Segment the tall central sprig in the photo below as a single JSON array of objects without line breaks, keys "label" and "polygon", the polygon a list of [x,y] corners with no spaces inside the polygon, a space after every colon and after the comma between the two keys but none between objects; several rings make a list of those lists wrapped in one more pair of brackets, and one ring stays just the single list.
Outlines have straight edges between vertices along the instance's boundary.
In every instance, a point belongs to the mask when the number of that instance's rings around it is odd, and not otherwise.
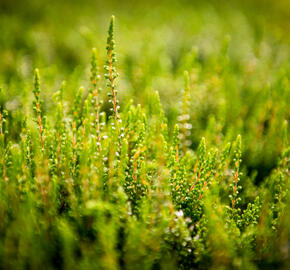
[{"label": "tall central sprig", "polygon": [[40,78],[38,69],[35,69],[34,78],[34,89],[33,91],[35,99],[33,103],[33,108],[36,113],[39,130],[41,142],[42,151],[44,151],[44,134],[43,121],[42,114],[40,106],[41,102],[40,97]]},{"label": "tall central sprig", "polygon": [[113,103],[113,108],[110,109],[113,111],[113,116],[115,121],[115,125],[118,132],[119,134],[118,124],[119,116],[118,111],[119,107],[117,97],[117,92],[115,84],[115,79],[116,79],[118,75],[116,71],[115,65],[116,61],[116,57],[114,49],[115,49],[114,32],[114,24],[115,18],[113,15],[111,18],[108,32],[107,45],[106,50],[107,48],[107,59],[105,67],[104,67],[107,73],[106,72],[105,77],[107,80],[107,85],[110,89],[110,93],[108,93],[109,98],[109,102]]}]

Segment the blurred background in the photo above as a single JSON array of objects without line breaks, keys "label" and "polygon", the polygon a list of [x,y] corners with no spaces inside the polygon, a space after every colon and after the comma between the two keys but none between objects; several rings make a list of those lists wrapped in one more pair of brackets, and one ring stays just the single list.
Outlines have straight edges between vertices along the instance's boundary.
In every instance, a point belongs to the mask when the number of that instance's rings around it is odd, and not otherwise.
[{"label": "blurred background", "polygon": [[[45,111],[52,112],[55,106],[51,97],[65,79],[67,83],[65,96],[68,103],[72,101],[79,86],[89,87],[90,57],[93,46],[97,49],[100,71],[102,75],[106,52],[106,34],[110,17],[113,13],[116,18],[116,38],[117,68],[120,75],[118,81],[121,105],[131,99],[136,103],[147,104],[153,91],[158,90],[171,128],[175,122],[180,112],[182,96],[184,69],[190,72],[191,94],[190,113],[192,128],[190,138],[192,143],[191,147],[195,149],[202,136],[206,136],[209,145],[217,145],[228,139],[235,138],[238,133],[242,133],[244,144],[244,161],[249,174],[258,182],[265,177],[276,164],[282,146],[281,133],[282,121],[289,119],[289,62],[290,0],[225,1],[221,0],[198,1],[182,0],[136,1],[52,0],[48,1],[32,0],[0,0],[0,86],[3,90],[0,94],[0,105],[11,113],[11,136],[18,141],[21,119],[17,115],[23,112],[31,113],[31,106],[33,71],[36,67],[40,69]],[[104,82],[100,84],[105,89]]]},{"label": "blurred background", "polygon": [[[64,0],[60,1],[28,0],[24,1],[14,0],[0,0],[0,28],[1,32],[0,41],[0,47],[1,61],[0,65],[1,83],[8,84],[13,80],[15,83],[27,76],[31,77],[32,71],[36,66],[42,69],[47,69],[45,74],[49,75],[49,70],[57,70],[57,75],[66,77],[77,69],[82,70],[87,66],[92,47],[96,47],[100,54],[100,62],[102,62],[104,55],[107,28],[109,19],[112,14],[116,15],[117,23],[116,37],[120,71],[125,73],[123,79],[134,88],[134,79],[131,74],[135,70],[128,70],[132,61],[136,69],[142,65],[146,65],[148,69],[153,68],[154,72],[148,71],[152,77],[159,77],[159,73],[166,74],[167,71],[176,75],[180,70],[183,55],[188,53],[194,45],[198,48],[203,59],[219,52],[223,39],[227,36],[231,36],[230,56],[238,60],[246,61],[259,53],[259,45],[264,41],[269,41],[273,45],[282,43],[289,46],[290,14],[290,2],[286,0],[253,0],[236,1],[210,0],[205,1],[183,0],[176,1],[166,0],[155,1],[149,0],[145,1],[87,0]],[[134,73],[134,77],[143,75]]]}]

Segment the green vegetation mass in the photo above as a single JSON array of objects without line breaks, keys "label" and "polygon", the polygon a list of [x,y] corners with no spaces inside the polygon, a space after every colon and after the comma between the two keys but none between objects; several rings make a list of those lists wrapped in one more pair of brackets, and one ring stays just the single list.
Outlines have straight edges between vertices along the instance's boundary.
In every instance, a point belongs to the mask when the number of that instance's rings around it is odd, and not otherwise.
[{"label": "green vegetation mass", "polygon": [[290,5],[287,0],[233,1],[170,1],[97,1],[89,0],[75,1],[18,1],[2,0],[0,6],[0,269],[254,269],[290,269],[290,246],[289,177],[290,157],[288,121],[290,117],[290,51],[289,47]]}]

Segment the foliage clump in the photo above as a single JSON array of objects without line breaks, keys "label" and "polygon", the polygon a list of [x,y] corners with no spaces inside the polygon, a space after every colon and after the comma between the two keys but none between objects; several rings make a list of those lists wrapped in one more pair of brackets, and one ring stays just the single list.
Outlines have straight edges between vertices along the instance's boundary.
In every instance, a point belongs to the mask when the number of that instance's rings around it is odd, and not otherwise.
[{"label": "foliage clump", "polygon": [[[190,117],[192,88],[191,76],[195,76],[196,68],[184,73],[184,89],[179,114],[173,123],[167,118],[157,92],[151,93],[145,106],[136,105],[131,100],[120,107],[118,98],[114,24],[114,16],[110,22],[107,43],[107,58],[105,68],[106,91],[102,87],[96,48],[92,52],[90,83],[87,88],[80,87],[76,93],[73,102],[69,103],[64,98],[67,86],[64,82],[52,98],[55,105],[53,110],[47,111],[41,98],[43,94],[39,72],[35,70],[32,108],[36,114],[11,115],[0,106],[0,264],[3,269],[193,269],[255,269],[277,265],[281,268],[289,263],[289,163],[288,128],[286,120],[281,135],[283,145],[277,166],[260,186],[256,185],[243,165],[243,138],[233,130],[223,135],[216,118],[212,117],[204,137],[200,136],[198,146],[191,143],[194,122]],[[21,117],[21,134],[16,140],[9,132],[16,117]],[[224,81],[228,78],[226,67],[228,63],[223,57],[223,63]],[[102,102],[102,93],[108,91],[108,102]]]}]

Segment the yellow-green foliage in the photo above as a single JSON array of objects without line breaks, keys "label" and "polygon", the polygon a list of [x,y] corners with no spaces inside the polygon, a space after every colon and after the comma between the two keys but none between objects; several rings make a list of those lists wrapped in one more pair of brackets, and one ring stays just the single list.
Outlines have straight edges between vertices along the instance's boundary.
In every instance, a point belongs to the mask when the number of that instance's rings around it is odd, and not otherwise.
[{"label": "yellow-green foliage", "polygon": [[[60,31],[55,41],[71,63],[61,69],[62,59],[56,61],[56,68],[41,58],[58,55],[56,47],[50,47],[46,34],[33,32],[26,39],[36,39],[41,43],[30,46],[45,50],[39,54],[40,69],[35,69],[34,76],[24,68],[29,61],[14,48],[17,53],[19,69],[12,71],[0,63],[5,72],[1,75],[0,114],[0,269],[265,269],[289,267],[289,163],[290,157],[288,128],[289,110],[289,52],[282,41],[273,44],[259,32],[253,33],[245,26],[240,25],[241,37],[217,36],[213,33],[227,26],[228,20],[244,23],[245,17],[234,8],[225,7],[227,19],[222,20],[214,4],[197,6],[198,14],[187,0],[167,8],[169,14],[150,14],[157,24],[162,18],[169,24],[156,29],[133,24],[140,14],[146,17],[141,5],[136,4],[136,10],[123,11],[120,29],[121,34],[115,35],[115,16],[110,19],[106,50],[101,48],[89,28],[84,26],[81,32],[88,44],[93,47],[90,68],[82,66],[69,70],[83,56],[89,64],[88,51],[82,51],[81,41],[71,33],[72,41],[80,44],[77,54],[72,43],[63,48]],[[176,13],[184,33],[170,32],[169,28],[175,28],[166,17]],[[72,0],[72,11],[83,12]],[[91,12],[86,4],[92,2],[85,0],[83,13]],[[135,42],[124,44],[126,37],[134,38]],[[31,13],[38,2],[30,1]],[[115,59],[120,51],[120,65]],[[19,18],[10,19],[16,26]],[[190,36],[195,31],[196,43]],[[62,74],[67,76],[66,82],[62,82]],[[105,40],[100,33],[96,39]],[[226,11],[236,12],[230,16]],[[6,8],[12,8],[8,2]]]}]

